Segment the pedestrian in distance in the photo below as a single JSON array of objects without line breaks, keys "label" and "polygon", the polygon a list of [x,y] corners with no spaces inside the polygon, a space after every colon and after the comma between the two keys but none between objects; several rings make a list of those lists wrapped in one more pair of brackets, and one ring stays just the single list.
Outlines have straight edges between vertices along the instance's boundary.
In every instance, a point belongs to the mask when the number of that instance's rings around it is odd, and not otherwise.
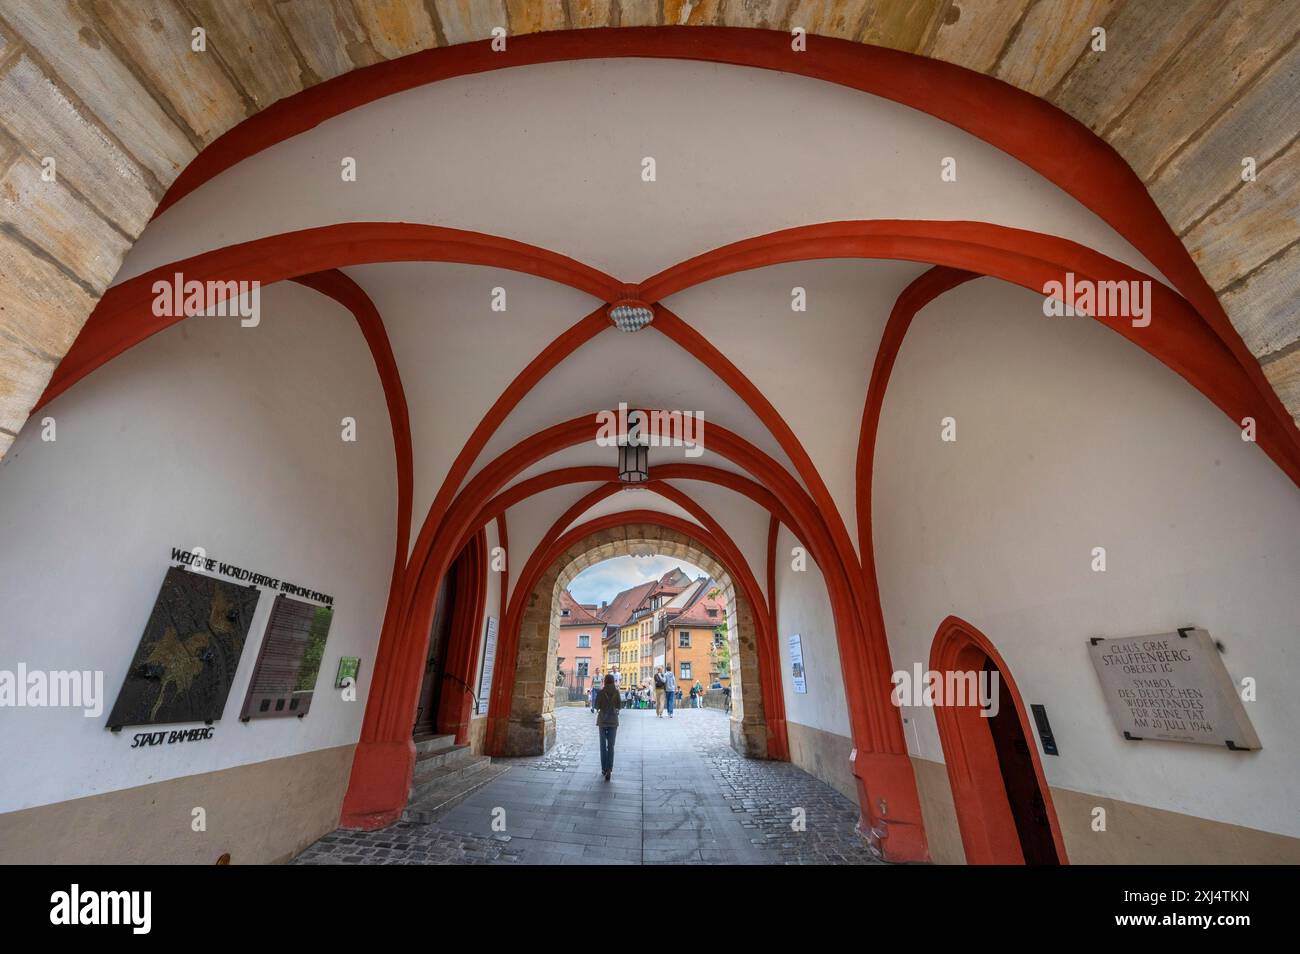
[{"label": "pedestrian in distance", "polygon": [[597,718],[601,765],[601,771],[606,782],[610,780],[613,766],[615,742],[619,720],[618,713],[623,704],[612,674],[606,674],[604,686],[596,696]]},{"label": "pedestrian in distance", "polygon": [[680,691],[676,684],[674,675],[670,667],[664,673],[665,690],[667,697],[667,709],[669,718],[674,718],[675,701],[680,701],[679,698]]},{"label": "pedestrian in distance", "polygon": [[662,718],[665,700],[666,690],[666,685],[663,667],[657,667],[654,677],[654,686],[656,717]]}]

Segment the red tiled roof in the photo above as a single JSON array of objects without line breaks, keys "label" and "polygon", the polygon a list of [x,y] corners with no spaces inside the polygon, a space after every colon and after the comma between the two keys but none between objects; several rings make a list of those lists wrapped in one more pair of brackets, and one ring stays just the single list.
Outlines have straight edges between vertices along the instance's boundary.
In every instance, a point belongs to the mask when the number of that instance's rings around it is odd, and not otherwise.
[{"label": "red tiled roof", "polygon": [[642,604],[655,597],[661,595],[676,596],[693,583],[690,579],[680,568],[675,568],[665,573],[656,583],[654,587],[642,600]]},{"label": "red tiled roof", "polygon": [[[674,626],[684,625],[689,626],[706,626],[713,627],[726,622],[726,610],[725,601],[720,597],[712,597],[708,595],[716,584],[709,580],[700,590],[700,594],[680,613],[671,619],[670,624]],[[709,610],[715,610],[715,615],[709,615]]]},{"label": "red tiled roof", "polygon": [[620,627],[627,623],[635,610],[656,585],[657,581],[649,581],[623,591],[616,595],[607,608],[599,614],[600,621],[609,626]]},{"label": "red tiled roof", "polygon": [[[581,604],[577,603],[567,589],[561,592],[560,602],[562,614],[560,622],[560,626],[603,626],[604,623]],[[566,617],[563,613],[566,608],[569,612]]]}]

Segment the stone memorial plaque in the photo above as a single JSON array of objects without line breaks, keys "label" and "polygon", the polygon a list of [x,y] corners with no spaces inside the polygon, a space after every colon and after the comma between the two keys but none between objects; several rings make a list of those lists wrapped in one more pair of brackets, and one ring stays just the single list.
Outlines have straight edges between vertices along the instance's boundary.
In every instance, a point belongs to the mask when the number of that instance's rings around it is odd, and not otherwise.
[{"label": "stone memorial plaque", "polygon": [[1262,748],[1233,681],[1209,632],[1190,626],[1171,633],[1120,639],[1091,638],[1089,651],[1114,721],[1126,739],[1180,741],[1224,746],[1236,750],[1254,750]]}]

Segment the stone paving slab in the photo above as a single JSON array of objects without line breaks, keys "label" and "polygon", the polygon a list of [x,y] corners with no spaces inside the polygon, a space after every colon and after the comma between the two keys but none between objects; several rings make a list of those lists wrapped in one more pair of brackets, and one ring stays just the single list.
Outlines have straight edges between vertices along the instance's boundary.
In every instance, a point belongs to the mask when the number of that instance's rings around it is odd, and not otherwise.
[{"label": "stone paving slab", "polygon": [[[335,831],[305,850],[295,864],[878,864],[854,829],[858,808],[838,792],[789,763],[747,760],[730,748],[728,718],[717,710],[678,710],[675,719],[656,718],[652,710],[623,711],[615,749],[615,767],[610,783],[601,777],[594,717],[584,708],[563,707],[557,711],[557,745],[545,756],[509,760],[513,768],[428,824],[402,822],[378,832]],[[790,829],[795,807],[803,809],[808,824],[804,832]]]}]

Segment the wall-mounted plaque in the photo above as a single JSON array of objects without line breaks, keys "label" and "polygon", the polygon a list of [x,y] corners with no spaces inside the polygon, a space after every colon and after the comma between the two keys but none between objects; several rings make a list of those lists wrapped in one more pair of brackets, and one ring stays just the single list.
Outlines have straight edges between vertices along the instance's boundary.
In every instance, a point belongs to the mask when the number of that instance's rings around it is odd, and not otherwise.
[{"label": "wall-mounted plaque", "polygon": [[221,718],[260,595],[256,587],[240,585],[173,566],[168,570],[133,659],[106,725],[115,731],[124,726],[216,721]]},{"label": "wall-mounted plaque", "polygon": [[807,690],[806,683],[806,677],[802,653],[801,636],[793,633],[789,638],[789,649],[791,658],[793,691],[806,694]]},{"label": "wall-mounted plaque", "polygon": [[1114,721],[1126,739],[1195,742],[1244,751],[1262,748],[1232,679],[1225,668],[1214,640],[1206,630],[1189,627],[1171,633],[1131,638],[1089,640],[1089,651]]},{"label": "wall-mounted plaque", "polygon": [[305,602],[281,594],[276,597],[240,719],[305,716],[309,710],[333,614],[332,607]]}]

